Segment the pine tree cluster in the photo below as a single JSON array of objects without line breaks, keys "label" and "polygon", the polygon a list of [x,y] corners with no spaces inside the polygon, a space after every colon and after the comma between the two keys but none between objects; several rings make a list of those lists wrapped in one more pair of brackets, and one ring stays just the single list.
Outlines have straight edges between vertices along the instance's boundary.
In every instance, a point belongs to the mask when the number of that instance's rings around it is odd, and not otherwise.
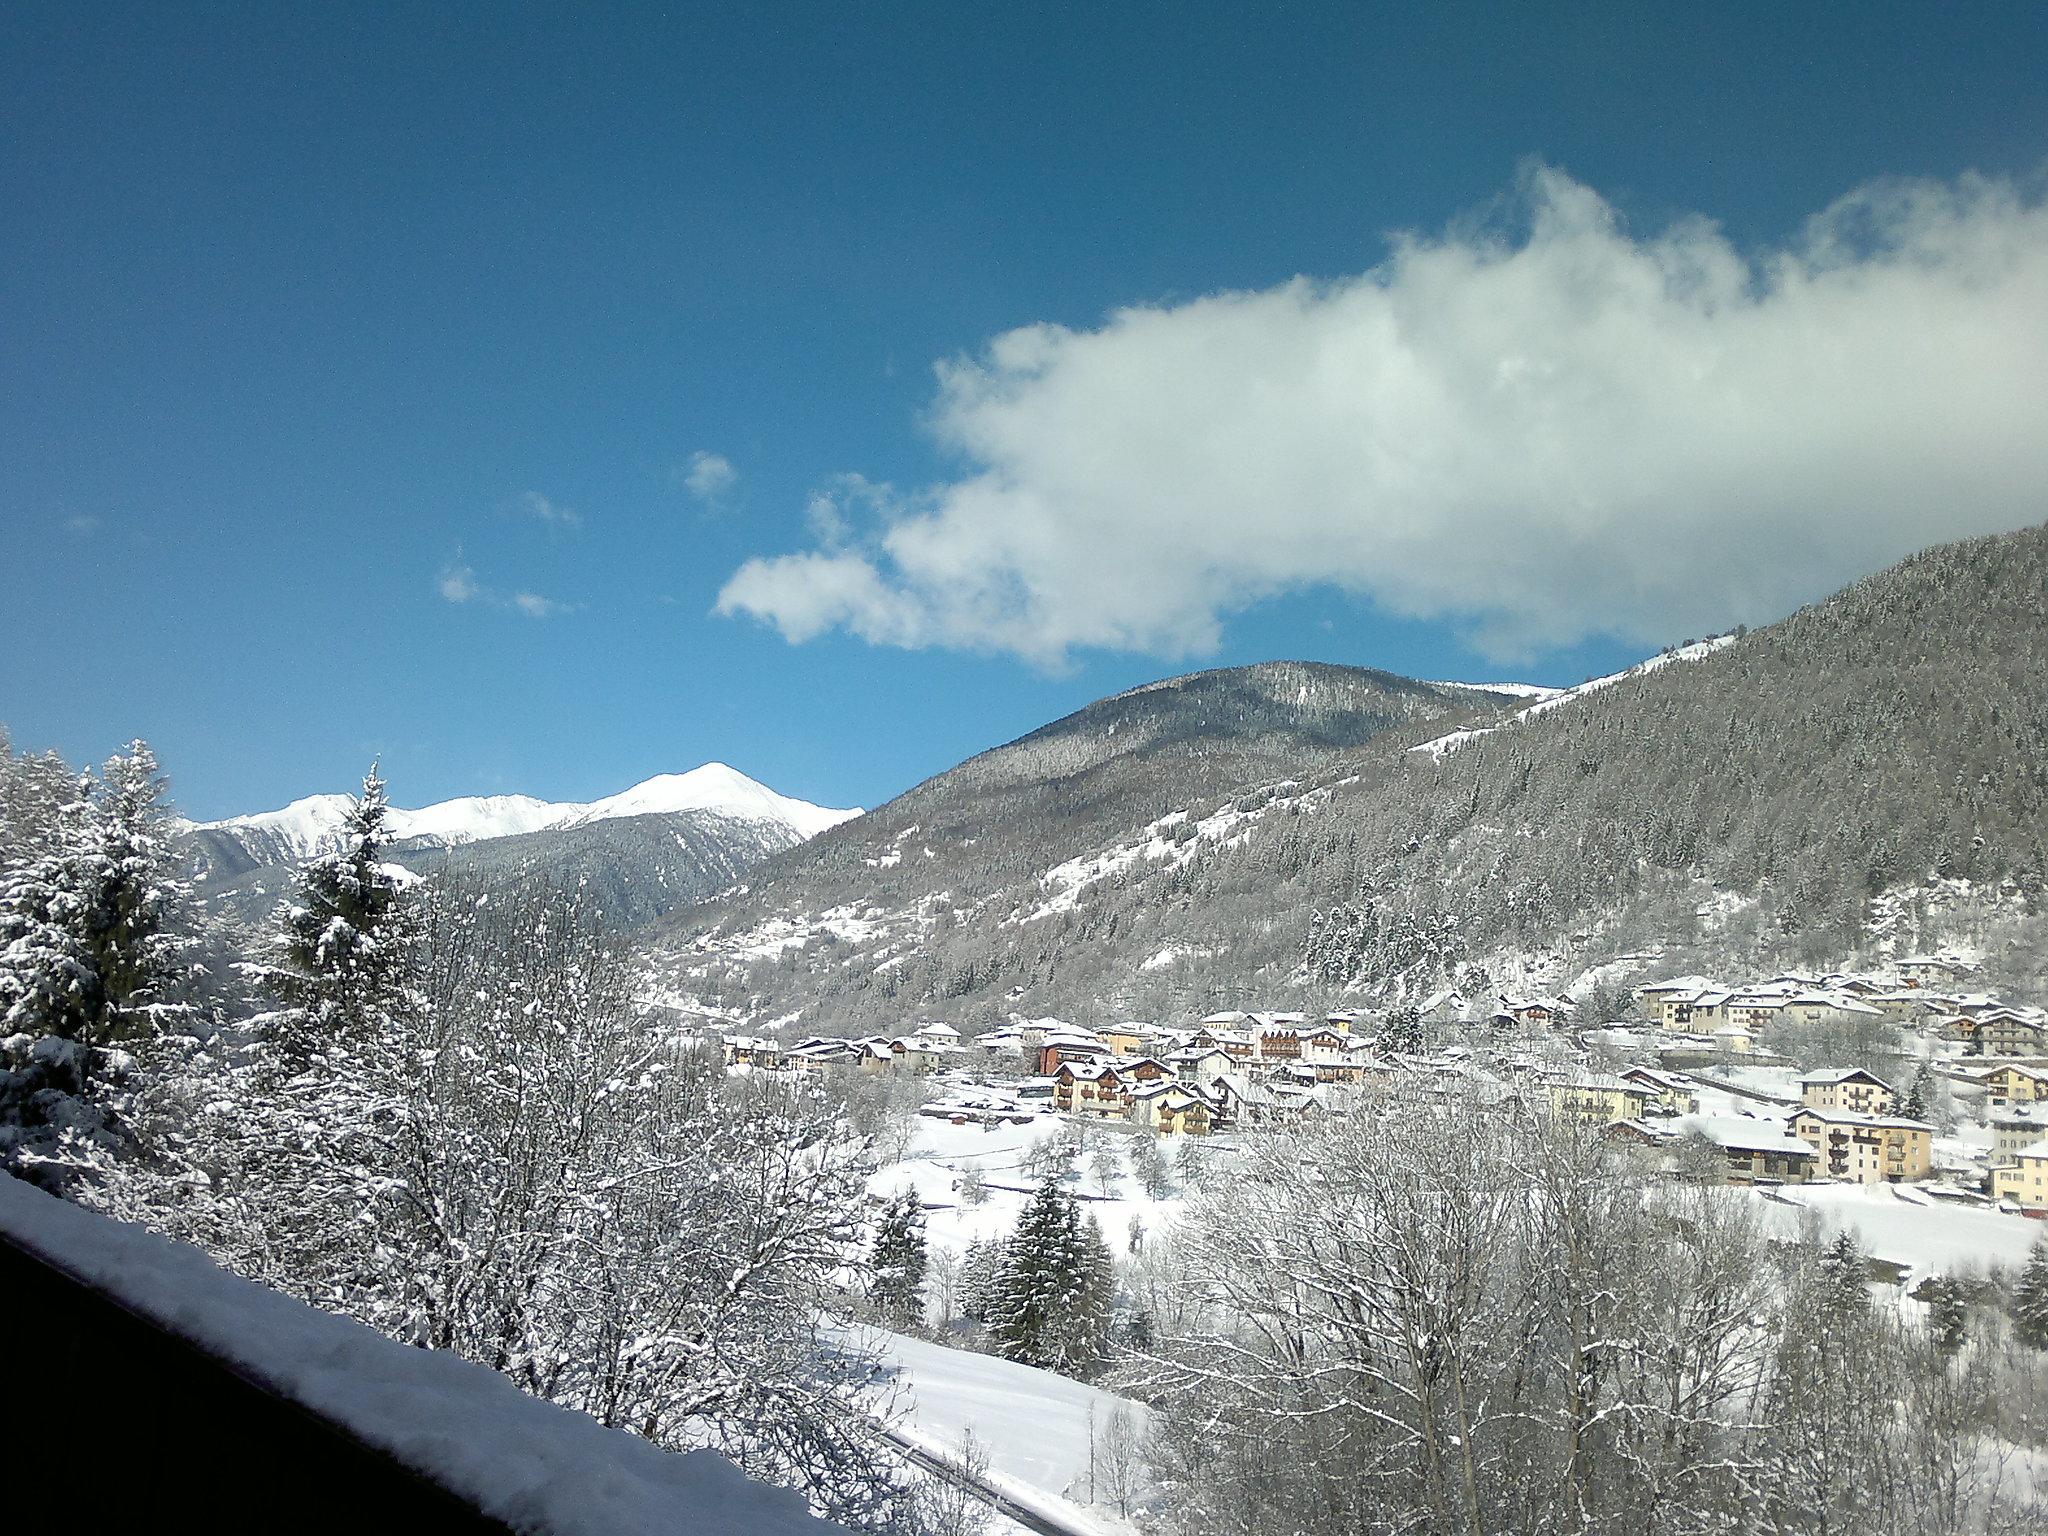
[{"label": "pine tree cluster", "polygon": [[163,778],[147,745],[137,741],[93,775],[78,779],[70,796],[35,829],[14,821],[15,868],[0,871],[0,1152],[0,1167],[63,1192],[102,1176],[115,1160],[132,1150],[137,1067],[187,1027],[195,1014],[189,996],[196,979],[185,912],[187,890],[176,877]]},{"label": "pine tree cluster", "polygon": [[1085,1374],[1104,1358],[1115,1293],[1115,1263],[1094,1219],[1081,1215],[1077,1201],[1050,1177],[1039,1186],[1021,1213],[1013,1234],[994,1251],[971,1256],[973,1311],[1004,1358],[1071,1374]]}]

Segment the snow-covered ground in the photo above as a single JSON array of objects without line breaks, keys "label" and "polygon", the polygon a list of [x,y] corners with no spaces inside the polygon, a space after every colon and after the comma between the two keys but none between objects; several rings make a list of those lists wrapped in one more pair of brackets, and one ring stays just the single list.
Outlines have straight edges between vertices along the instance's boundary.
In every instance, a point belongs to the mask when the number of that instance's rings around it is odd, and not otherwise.
[{"label": "snow-covered ground", "polygon": [[20,1181],[0,1174],[0,1233],[321,1416],[345,1425],[366,1441],[513,1528],[567,1536],[637,1536],[687,1532],[691,1536],[819,1536],[842,1529],[812,1518],[798,1494],[753,1482],[713,1452],[672,1453],[576,1412],[529,1397],[498,1374],[452,1355],[412,1348],[223,1272],[197,1250],[61,1201]]},{"label": "snow-covered ground", "polygon": [[[1109,1469],[1106,1436],[1142,1434],[1147,1422],[1145,1406],[1059,1375],[938,1343],[885,1333],[873,1333],[900,1395],[894,1406],[897,1430],[925,1451],[957,1459],[968,1434],[988,1454],[991,1480],[1006,1497],[1076,1531],[1126,1532],[1115,1508],[1118,1481]],[[1012,1231],[1035,1183],[1023,1165],[1037,1143],[1067,1135],[1067,1122],[1048,1115],[1025,1124],[961,1125],[922,1116],[904,1157],[872,1174],[868,1189],[879,1198],[913,1189],[925,1208],[927,1241],[934,1251],[958,1255],[973,1241],[1002,1238]],[[1181,1201],[1148,1197],[1126,1174],[1111,1180],[1106,1199],[1089,1166],[1098,1148],[1111,1147],[1121,1161],[1139,1138],[1130,1134],[1092,1127],[1069,1186],[1119,1257],[1130,1254],[1132,1239],[1173,1221]],[[959,1195],[960,1176],[970,1168],[981,1174],[987,1194],[971,1206]]]},{"label": "snow-covered ground", "polygon": [[1826,1234],[1851,1228],[1870,1255],[1909,1270],[1908,1284],[1937,1273],[1975,1272],[1995,1267],[2017,1268],[2048,1227],[2040,1222],[1986,1208],[1948,1204],[1912,1186],[1870,1186],[1843,1184],[1806,1184],[1750,1193],[1769,1225],[1788,1236],[1798,1233],[1803,1211],[1817,1215]]},{"label": "snow-covered ground", "polygon": [[[905,1158],[880,1168],[868,1179],[870,1193],[885,1198],[911,1188],[926,1208],[927,1241],[937,1248],[958,1254],[974,1241],[1006,1236],[1012,1229],[1036,1181],[1023,1166],[1036,1143],[1067,1134],[1068,1122],[1049,1115],[1025,1125],[958,1125],[921,1115]],[[1089,1166],[1098,1148],[1111,1148],[1122,1162],[1139,1137],[1133,1133],[1091,1126],[1085,1153],[1076,1160],[1068,1187],[1081,1201],[1083,1213],[1096,1221],[1114,1253],[1129,1254],[1135,1218],[1140,1234],[1159,1230],[1176,1218],[1181,1202],[1176,1194],[1160,1200],[1147,1194],[1123,1171],[1103,1189]],[[971,1167],[981,1174],[987,1193],[979,1205],[965,1204],[959,1192],[959,1176]],[[1202,1150],[1214,1163],[1229,1156],[1228,1142],[1212,1139]],[[1176,1142],[1161,1143],[1170,1158]]]},{"label": "snow-covered ground", "polygon": [[912,1429],[927,1446],[957,1454],[969,1433],[988,1455],[990,1469],[1001,1477],[1082,1506],[1102,1504],[1110,1497],[1104,1434],[1119,1416],[1134,1435],[1145,1431],[1148,1411],[1143,1405],[1059,1375],[986,1355],[893,1334],[873,1335],[900,1392],[898,1427]]}]

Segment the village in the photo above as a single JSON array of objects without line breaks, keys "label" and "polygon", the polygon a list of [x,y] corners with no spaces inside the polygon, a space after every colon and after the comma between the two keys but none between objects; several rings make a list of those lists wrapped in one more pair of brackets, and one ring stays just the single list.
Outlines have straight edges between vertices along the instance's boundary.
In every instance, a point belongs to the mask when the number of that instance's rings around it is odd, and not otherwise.
[{"label": "village", "polygon": [[[921,1080],[921,1115],[959,1125],[1058,1121],[1172,1138],[1252,1133],[1317,1117],[1369,1114],[1375,1098],[1395,1089],[1465,1095],[1503,1112],[1556,1116],[1597,1128],[1640,1158],[1648,1172],[1741,1185],[1918,1185],[1926,1198],[2048,1217],[2048,1012],[1968,989],[1972,963],[1945,955],[1899,959],[1885,975],[1782,975],[1733,983],[1689,975],[1636,987],[1626,1019],[1587,1021],[1569,997],[1504,995],[1482,1010],[1452,991],[1388,1013],[1220,1011],[1184,1027],[1131,1021],[1088,1026],[1056,1019],[1016,1020],[968,1039],[949,1023],[925,1020],[900,1037],[775,1039],[730,1033],[717,1041],[733,1069],[783,1073],[887,1074]],[[1838,1041],[1843,1059],[1799,1065],[1794,1048]]]}]

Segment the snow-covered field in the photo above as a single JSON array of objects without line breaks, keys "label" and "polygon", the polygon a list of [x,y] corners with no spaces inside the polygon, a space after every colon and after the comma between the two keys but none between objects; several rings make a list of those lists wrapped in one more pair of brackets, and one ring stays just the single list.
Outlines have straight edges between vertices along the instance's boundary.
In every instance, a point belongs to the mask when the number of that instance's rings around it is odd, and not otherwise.
[{"label": "snow-covered field", "polygon": [[1933,1274],[1978,1271],[1995,1266],[2017,1268],[2047,1228],[2043,1223],[1989,1209],[1943,1203],[1911,1186],[1870,1186],[1839,1184],[1810,1184],[1777,1188],[1768,1195],[1751,1192],[1769,1224],[1789,1236],[1797,1233],[1803,1212],[1814,1212],[1828,1233],[1850,1228],[1871,1255],[1909,1270],[1908,1284]]},{"label": "snow-covered field", "polygon": [[957,1454],[968,1433],[988,1454],[990,1470],[1007,1479],[1082,1506],[1104,1502],[1109,1479],[1101,1464],[1103,1435],[1120,1415],[1131,1432],[1143,1433],[1147,1412],[1143,1405],[1059,1375],[990,1356],[893,1334],[878,1334],[882,1354],[901,1392],[899,1425],[913,1430],[929,1446]]},{"label": "snow-covered field", "polygon": [[[920,1115],[915,1136],[904,1158],[880,1169],[869,1178],[869,1192],[883,1198],[913,1189],[926,1209],[927,1239],[934,1247],[958,1254],[974,1241],[1005,1236],[1011,1231],[1036,1181],[1023,1167],[1030,1150],[1039,1142],[1065,1135],[1068,1123],[1048,1115],[1025,1125],[960,1125]],[[1129,1254],[1135,1218],[1140,1233],[1157,1231],[1174,1219],[1182,1203],[1177,1195],[1160,1200],[1147,1195],[1125,1172],[1102,1189],[1088,1166],[1097,1148],[1108,1146],[1122,1159],[1138,1138],[1129,1132],[1091,1127],[1086,1152],[1078,1161],[1078,1177],[1068,1185],[1118,1256]],[[987,1193],[980,1205],[966,1205],[959,1192],[959,1176],[970,1167],[980,1171]],[[1217,1163],[1228,1157],[1228,1143],[1213,1141],[1202,1149]]]}]

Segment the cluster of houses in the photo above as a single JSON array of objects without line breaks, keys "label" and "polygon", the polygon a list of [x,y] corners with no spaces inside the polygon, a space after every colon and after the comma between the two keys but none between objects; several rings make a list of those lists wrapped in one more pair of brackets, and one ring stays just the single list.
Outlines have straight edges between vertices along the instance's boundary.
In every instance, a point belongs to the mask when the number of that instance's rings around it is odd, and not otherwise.
[{"label": "cluster of houses", "polygon": [[791,1045],[756,1036],[728,1035],[723,1040],[726,1064],[766,1070],[802,1070],[821,1073],[840,1066],[863,1072],[905,1071],[921,1075],[962,1063],[974,1054],[961,1041],[960,1031],[942,1021],[927,1021],[905,1036],[849,1038],[811,1037]]},{"label": "cluster of houses", "polygon": [[[1588,1036],[1560,1049],[1510,1050],[1533,1033],[1579,1034],[1568,999],[1503,995],[1482,1022],[1459,999],[1432,999],[1467,1020],[1496,1026],[1479,1045],[1459,1044],[1431,1051],[1339,1012],[1215,1012],[1189,1028],[1130,1021],[1089,1028],[1057,1020],[1020,1021],[963,1040],[958,1030],[937,1020],[916,1025],[907,1035],[836,1040],[817,1036],[790,1045],[759,1037],[727,1036],[726,1060],[737,1068],[923,1073],[1000,1064],[1009,1074],[948,1072],[951,1085],[926,1111],[957,1119],[1023,1117],[1044,1113],[1115,1122],[1170,1137],[1352,1113],[1398,1081],[1534,1107],[1601,1130],[1647,1156],[1684,1171],[1709,1157],[1717,1176],[1736,1183],[1901,1183],[1931,1178],[1935,1172],[1935,1126],[1900,1109],[1894,1086],[1860,1067],[1794,1076],[1755,1037],[1775,1025],[1889,1022],[1946,1044],[1932,1047],[1947,1077],[1983,1099],[1991,1136],[1985,1181],[1992,1194],[2034,1214],[2048,1214],[2048,1012],[1957,989],[1972,967],[1954,956],[1914,957],[1895,963],[1896,975],[1786,974],[1730,986],[1699,975],[1638,988],[1639,1032],[1647,1026],[1659,1064],[1596,1070],[1585,1059]],[[1711,1061],[1742,1062],[1740,1073],[1772,1075],[1761,1113],[1735,1102]]]},{"label": "cluster of houses", "polygon": [[1897,1096],[1890,1084],[1862,1068],[1808,1074],[1798,1079],[1800,1100],[1784,1118],[1687,1113],[1669,1121],[1630,1120],[1614,1124],[1614,1134],[1651,1149],[1669,1150],[1688,1138],[1717,1152],[1728,1183],[1796,1183],[1819,1179],[1866,1184],[1899,1183],[1925,1179],[1933,1172],[1933,1124],[1893,1113]]},{"label": "cluster of houses", "polygon": [[1639,988],[1635,994],[1646,1019],[1666,1033],[1694,1037],[1726,1053],[1748,1054],[1759,1031],[1781,1023],[1815,1024],[1890,1021],[1927,1030],[1957,1042],[1964,1054],[1994,1057],[2048,1054],[2048,1009],[2011,1007],[1987,993],[1950,990],[1975,967],[1954,956],[1909,957],[1893,963],[1896,977],[1882,978],[1843,973],[1824,975],[1786,974],[1733,986],[1703,976],[1685,976]]}]

